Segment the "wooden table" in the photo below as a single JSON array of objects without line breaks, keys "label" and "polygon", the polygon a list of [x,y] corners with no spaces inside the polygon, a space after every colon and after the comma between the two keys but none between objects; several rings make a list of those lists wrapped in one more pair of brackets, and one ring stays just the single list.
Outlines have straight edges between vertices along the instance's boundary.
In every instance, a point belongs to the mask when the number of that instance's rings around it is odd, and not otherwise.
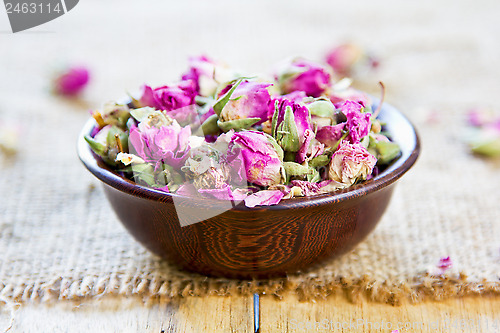
[{"label": "wooden table", "polygon": [[[98,300],[91,300],[78,304],[68,301],[51,305],[43,304],[26,304],[16,309],[13,325],[9,332],[195,332],[253,332],[253,297],[228,297],[209,296],[211,297],[191,297],[170,301],[164,300],[154,301],[147,305],[137,298],[118,298],[108,297]],[[301,302],[293,295],[287,295],[280,301],[271,296],[260,296],[260,332],[390,332],[400,326],[400,332],[500,332],[500,298],[485,296],[425,303],[394,306],[363,301],[358,304],[349,303],[343,296],[335,296],[314,302]],[[8,314],[4,312],[1,317],[2,328],[8,326]]]}]

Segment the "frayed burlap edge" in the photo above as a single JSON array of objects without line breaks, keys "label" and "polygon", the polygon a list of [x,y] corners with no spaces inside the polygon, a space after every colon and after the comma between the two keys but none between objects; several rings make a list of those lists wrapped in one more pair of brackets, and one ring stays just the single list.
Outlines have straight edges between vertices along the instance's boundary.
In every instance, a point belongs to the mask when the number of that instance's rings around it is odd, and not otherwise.
[{"label": "frayed burlap edge", "polygon": [[109,295],[122,296],[142,296],[146,302],[150,301],[156,298],[168,298],[172,299],[184,297],[214,295],[218,296],[263,294],[275,296],[280,299],[288,292],[296,293],[301,301],[312,301],[326,298],[332,295],[342,295],[352,302],[356,303],[362,300],[366,300],[394,305],[398,305],[406,301],[415,303],[426,300],[442,300],[453,297],[494,294],[500,296],[500,282],[492,282],[488,281],[476,282],[468,281],[465,273],[455,277],[441,275],[437,276],[423,273],[421,275],[410,280],[397,282],[393,281],[378,282],[368,276],[355,279],[339,277],[327,282],[317,278],[302,279],[296,282],[294,277],[269,280],[230,280],[199,277],[173,281],[131,277],[133,278],[108,277],[104,278],[88,277],[78,280],[63,278],[58,278],[48,282],[16,285],[11,284],[5,285],[0,282],[0,298],[22,303],[30,301],[38,301],[47,302],[61,300],[67,300],[78,301],[87,298],[97,298]]}]

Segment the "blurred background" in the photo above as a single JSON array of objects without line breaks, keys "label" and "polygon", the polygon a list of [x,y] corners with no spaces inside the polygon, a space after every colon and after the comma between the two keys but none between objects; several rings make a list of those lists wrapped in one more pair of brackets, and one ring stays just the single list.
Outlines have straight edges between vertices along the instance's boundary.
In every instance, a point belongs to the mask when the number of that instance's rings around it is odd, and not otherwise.
[{"label": "blurred background", "polygon": [[373,53],[380,59],[380,69],[362,78],[362,82],[370,92],[378,92],[377,82],[382,79],[387,85],[389,99],[407,113],[414,113],[416,107],[436,107],[448,102],[458,105],[495,104],[500,85],[500,66],[496,65],[500,56],[498,37],[500,25],[497,19],[500,8],[499,1],[483,0],[477,2],[444,0],[440,1],[317,1],[191,1],[100,1],[86,0],[80,2],[75,9],[55,20],[21,33],[11,34],[5,10],[0,10],[0,112],[9,113],[19,106],[19,98],[10,104],[7,97],[17,95],[25,104],[35,103],[35,96],[42,98],[49,88],[51,72],[61,66],[77,63],[88,66],[92,75],[92,82],[84,98],[92,108],[137,88],[146,81],[154,85],[177,80],[187,66],[187,57],[202,53],[235,67],[252,73],[269,72],[276,63],[286,57],[301,56],[322,62],[326,52],[334,46],[344,42],[352,42]]}]

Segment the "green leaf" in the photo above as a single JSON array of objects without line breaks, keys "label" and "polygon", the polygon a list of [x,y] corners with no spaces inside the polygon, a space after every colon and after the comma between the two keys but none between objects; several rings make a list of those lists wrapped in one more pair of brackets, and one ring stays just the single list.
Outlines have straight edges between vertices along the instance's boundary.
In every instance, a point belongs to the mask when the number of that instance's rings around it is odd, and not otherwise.
[{"label": "green leaf", "polygon": [[375,147],[378,153],[378,163],[383,164],[387,164],[397,157],[400,153],[400,149],[399,145],[393,142],[378,141]]},{"label": "green leaf", "polygon": [[217,116],[220,116],[220,114],[225,105],[229,102],[231,96],[235,90],[243,80],[245,78],[239,78],[234,84],[230,90],[223,96],[217,100],[213,107],[214,111]]},{"label": "green leaf", "polygon": [[243,119],[238,119],[229,121],[225,121],[223,122],[219,120],[217,122],[218,127],[222,130],[222,131],[227,132],[232,129],[236,131],[240,131],[241,130],[250,128],[253,125],[261,120],[261,118],[245,118]]}]

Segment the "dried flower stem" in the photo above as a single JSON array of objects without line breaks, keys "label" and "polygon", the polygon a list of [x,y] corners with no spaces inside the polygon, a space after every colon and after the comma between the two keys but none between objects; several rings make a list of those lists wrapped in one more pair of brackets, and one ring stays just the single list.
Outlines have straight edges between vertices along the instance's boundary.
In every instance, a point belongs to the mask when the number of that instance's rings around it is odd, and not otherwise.
[{"label": "dried flower stem", "polygon": [[120,137],[118,136],[120,135],[116,134],[114,135],[117,145],[117,146],[119,150],[119,152],[124,152]]},{"label": "dried flower stem", "polygon": [[101,128],[107,125],[106,124],[104,121],[100,112],[97,111],[92,114],[93,117],[96,121],[99,127]]},{"label": "dried flower stem", "polygon": [[377,118],[377,117],[381,110],[385,97],[385,85],[380,81],[379,83],[381,87],[381,97],[380,102],[372,116],[373,119]]}]

